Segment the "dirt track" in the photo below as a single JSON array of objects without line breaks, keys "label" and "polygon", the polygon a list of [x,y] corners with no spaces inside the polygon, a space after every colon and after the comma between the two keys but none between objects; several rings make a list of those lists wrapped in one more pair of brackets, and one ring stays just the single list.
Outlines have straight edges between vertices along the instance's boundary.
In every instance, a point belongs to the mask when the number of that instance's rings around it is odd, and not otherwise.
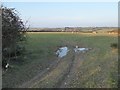
[{"label": "dirt track", "polygon": [[18,87],[22,88],[63,88],[68,87],[68,86],[72,79],[77,73],[77,69],[81,64],[84,58],[84,57],[83,53],[76,53],[72,50],[70,50],[70,51],[67,56],[66,56],[62,58],[58,58],[58,60],[57,60],[51,64],[49,68],[47,68],[37,75],[32,79],[30,81],[23,83],[24,84]]}]

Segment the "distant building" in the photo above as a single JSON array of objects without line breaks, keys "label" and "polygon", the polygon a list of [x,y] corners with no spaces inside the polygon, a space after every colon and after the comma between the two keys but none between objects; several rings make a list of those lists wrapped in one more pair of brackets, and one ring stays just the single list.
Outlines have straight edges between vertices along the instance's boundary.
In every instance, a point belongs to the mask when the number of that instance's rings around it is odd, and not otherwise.
[{"label": "distant building", "polygon": [[65,31],[68,32],[79,32],[81,30],[79,28],[75,27],[65,27]]}]

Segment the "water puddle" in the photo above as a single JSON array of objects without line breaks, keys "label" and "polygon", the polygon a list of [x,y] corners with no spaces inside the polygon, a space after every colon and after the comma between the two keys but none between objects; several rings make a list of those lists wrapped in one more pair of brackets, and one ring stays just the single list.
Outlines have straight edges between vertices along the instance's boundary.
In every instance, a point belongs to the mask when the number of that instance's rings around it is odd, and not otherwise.
[{"label": "water puddle", "polygon": [[[68,51],[69,51],[68,48],[69,47],[63,47],[59,48],[56,52],[56,55],[60,58],[61,58],[67,55]],[[77,52],[81,52],[84,53],[89,50],[91,50],[91,48],[79,48],[77,45],[74,49],[75,53]]]},{"label": "water puddle", "polygon": [[68,48],[69,47],[62,47],[58,49],[56,53],[57,56],[61,58],[67,55],[68,51],[69,51]]},{"label": "water puddle", "polygon": [[79,48],[77,45],[75,49],[74,47],[74,51],[77,52],[81,52],[85,53],[87,51],[92,49],[90,48]]}]

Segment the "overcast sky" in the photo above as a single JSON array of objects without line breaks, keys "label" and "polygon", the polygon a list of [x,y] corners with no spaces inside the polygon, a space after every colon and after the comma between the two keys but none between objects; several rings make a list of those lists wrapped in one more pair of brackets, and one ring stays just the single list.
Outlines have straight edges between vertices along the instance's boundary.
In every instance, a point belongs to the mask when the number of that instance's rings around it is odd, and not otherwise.
[{"label": "overcast sky", "polygon": [[95,26],[99,27],[106,26],[112,26],[110,27],[118,26],[118,3],[116,2],[4,2],[3,5],[8,7],[12,7],[16,9],[21,15],[20,16],[24,21],[29,20],[28,25],[29,23],[30,27],[70,27],[90,27],[88,26],[92,27]]}]

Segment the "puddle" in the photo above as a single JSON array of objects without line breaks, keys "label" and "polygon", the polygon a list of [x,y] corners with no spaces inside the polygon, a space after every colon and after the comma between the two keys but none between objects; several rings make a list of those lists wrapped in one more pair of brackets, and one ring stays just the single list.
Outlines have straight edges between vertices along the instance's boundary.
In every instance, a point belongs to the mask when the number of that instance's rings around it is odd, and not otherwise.
[{"label": "puddle", "polygon": [[[69,51],[68,48],[69,47],[62,47],[58,49],[56,53],[56,55],[60,58],[61,58],[67,55],[68,51]],[[75,49],[74,47],[74,51],[76,52],[80,52],[84,53],[89,50],[91,50],[91,48],[79,48],[77,45]]]},{"label": "puddle", "polygon": [[77,52],[83,52],[83,53],[89,50],[91,50],[91,48],[78,48],[78,47],[77,45],[75,49],[74,47],[74,51]]},{"label": "puddle", "polygon": [[61,49],[60,47],[58,51],[57,49],[56,55],[59,55],[57,56],[61,58],[65,56],[66,56],[69,50],[68,51],[68,47],[61,47]]}]

